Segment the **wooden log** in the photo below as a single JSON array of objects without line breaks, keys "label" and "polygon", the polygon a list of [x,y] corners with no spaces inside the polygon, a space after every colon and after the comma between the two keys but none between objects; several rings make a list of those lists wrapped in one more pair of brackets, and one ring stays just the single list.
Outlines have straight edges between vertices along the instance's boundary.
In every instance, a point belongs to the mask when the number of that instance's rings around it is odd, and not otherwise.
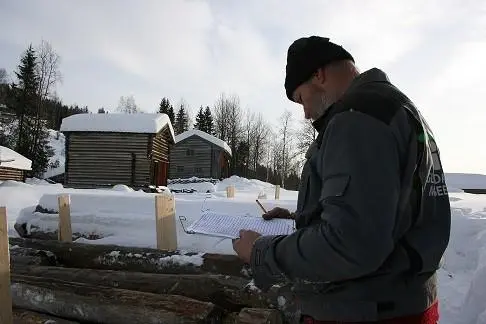
[{"label": "wooden log", "polygon": [[43,278],[47,282],[52,279],[87,284],[94,286],[102,286],[160,294],[169,294],[180,295],[199,300],[213,303],[229,311],[234,312],[246,307],[262,307],[267,308],[277,304],[278,295],[274,292],[266,294],[248,289],[249,280],[243,278],[221,275],[180,275],[128,272],[105,270],[82,269],[38,266],[20,266],[12,265],[12,278],[24,275]]},{"label": "wooden log", "polygon": [[10,265],[26,265],[49,266],[53,266],[57,265],[57,261],[55,255],[49,251],[45,251],[27,248],[21,248],[17,246],[10,246]]},{"label": "wooden log", "polygon": [[104,245],[73,243],[15,238],[10,238],[10,245],[48,251],[53,253],[60,265],[72,268],[82,268],[131,271],[153,273],[186,274],[214,273],[235,276],[248,277],[248,273],[242,261],[235,255],[184,253],[176,251],[170,252],[147,248],[125,247],[113,245]]},{"label": "wooden log", "polygon": [[54,324],[79,324],[79,322],[76,322],[59,318],[54,316],[39,313],[31,311],[19,309],[14,309],[13,314],[14,324],[47,324],[45,323]]},{"label": "wooden log", "polygon": [[98,286],[99,287],[51,279],[47,283],[44,278],[17,275],[12,280],[12,299],[15,307],[46,313],[56,316],[82,322],[88,322],[108,324],[150,323],[154,324],[183,323],[212,323],[222,321],[223,311],[211,303],[203,302],[177,295],[163,295]]},{"label": "wooden log", "polygon": [[284,320],[280,312],[274,309],[248,308],[244,308],[239,313],[235,313],[228,314],[225,318],[223,322],[225,324],[283,324]]}]

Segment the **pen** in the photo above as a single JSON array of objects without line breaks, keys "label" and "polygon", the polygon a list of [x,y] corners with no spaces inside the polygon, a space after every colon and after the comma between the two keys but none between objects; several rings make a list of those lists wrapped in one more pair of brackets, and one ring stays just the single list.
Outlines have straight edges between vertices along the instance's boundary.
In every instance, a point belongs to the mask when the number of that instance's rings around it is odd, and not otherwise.
[{"label": "pen", "polygon": [[263,211],[265,213],[267,213],[266,209],[265,209],[261,203],[260,203],[258,199],[256,199],[256,202]]}]

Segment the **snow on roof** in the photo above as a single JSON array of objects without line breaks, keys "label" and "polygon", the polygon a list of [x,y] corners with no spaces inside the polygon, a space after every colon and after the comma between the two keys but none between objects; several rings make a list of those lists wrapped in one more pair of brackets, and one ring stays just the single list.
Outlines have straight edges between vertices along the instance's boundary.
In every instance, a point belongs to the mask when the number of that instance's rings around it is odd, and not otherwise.
[{"label": "snow on roof", "polygon": [[0,167],[13,168],[23,170],[31,170],[32,162],[20,154],[6,147],[0,145]]},{"label": "snow on roof", "polygon": [[202,138],[222,148],[230,155],[232,155],[231,149],[230,148],[226,142],[214,136],[200,130],[196,129],[191,129],[176,136],[175,139],[175,143],[177,143],[188,138],[192,136],[197,136]]},{"label": "snow on roof", "polygon": [[82,113],[63,118],[60,130],[63,132],[111,132],[134,133],[157,133],[168,124],[172,137],[174,141],[175,139],[174,131],[169,118],[166,114],[154,113],[137,113],[133,114],[117,113],[99,114],[101,113]]}]

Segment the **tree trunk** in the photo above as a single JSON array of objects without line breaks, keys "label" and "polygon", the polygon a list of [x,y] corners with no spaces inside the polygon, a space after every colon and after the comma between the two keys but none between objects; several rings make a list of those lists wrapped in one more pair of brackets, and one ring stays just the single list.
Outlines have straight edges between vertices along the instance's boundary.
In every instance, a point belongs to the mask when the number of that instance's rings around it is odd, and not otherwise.
[{"label": "tree trunk", "polygon": [[116,324],[149,323],[153,324],[184,323],[208,323],[219,322],[222,317],[222,310],[211,303],[203,302],[177,295],[163,295],[104,287],[91,286],[77,283],[72,283],[51,279],[47,283],[44,278],[15,275],[12,279],[11,288],[14,307],[46,313],[82,322],[88,322],[108,324]]},{"label": "tree trunk", "polygon": [[275,291],[265,294],[248,289],[249,279],[220,275],[183,275],[161,274],[104,270],[82,269],[40,266],[29,266],[12,264],[12,278],[14,279],[25,275],[42,278],[46,283],[52,279],[85,284],[93,286],[101,286],[159,294],[168,294],[179,295],[207,302],[211,302],[227,310],[234,312],[246,307],[259,307],[268,308],[272,305],[277,305],[277,295]]},{"label": "tree trunk", "polygon": [[162,251],[155,249],[117,246],[113,245],[104,245],[73,243],[67,243],[56,241],[49,241],[14,238],[9,238],[10,244],[25,248],[48,251],[53,254],[60,265],[71,268],[81,268],[132,271],[151,273],[184,274],[214,273],[233,276],[248,277],[248,272],[243,263],[236,255],[183,253]]},{"label": "tree trunk", "polygon": [[14,320],[13,324],[45,324],[49,323],[54,324],[79,324],[79,322],[75,322],[63,319],[48,315],[34,312],[20,309],[13,309],[13,314]]}]

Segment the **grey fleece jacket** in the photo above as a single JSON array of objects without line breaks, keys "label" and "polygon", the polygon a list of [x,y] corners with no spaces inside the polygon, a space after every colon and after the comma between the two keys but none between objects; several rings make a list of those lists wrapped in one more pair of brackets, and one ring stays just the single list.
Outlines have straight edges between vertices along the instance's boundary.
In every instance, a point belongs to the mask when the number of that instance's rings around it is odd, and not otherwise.
[{"label": "grey fleece jacket", "polygon": [[314,125],[320,134],[308,150],[300,184],[296,215],[296,232],[286,236],[265,236],[258,239],[254,245],[250,264],[256,285],[264,291],[275,284],[287,284],[292,286],[290,298],[297,304],[301,312],[318,320],[371,321],[422,312],[436,300],[436,271],[449,240],[450,228],[450,206],[438,150],[429,127],[408,98],[390,83],[386,75],[378,69],[371,69],[357,77],[343,97],[330,108]]}]

